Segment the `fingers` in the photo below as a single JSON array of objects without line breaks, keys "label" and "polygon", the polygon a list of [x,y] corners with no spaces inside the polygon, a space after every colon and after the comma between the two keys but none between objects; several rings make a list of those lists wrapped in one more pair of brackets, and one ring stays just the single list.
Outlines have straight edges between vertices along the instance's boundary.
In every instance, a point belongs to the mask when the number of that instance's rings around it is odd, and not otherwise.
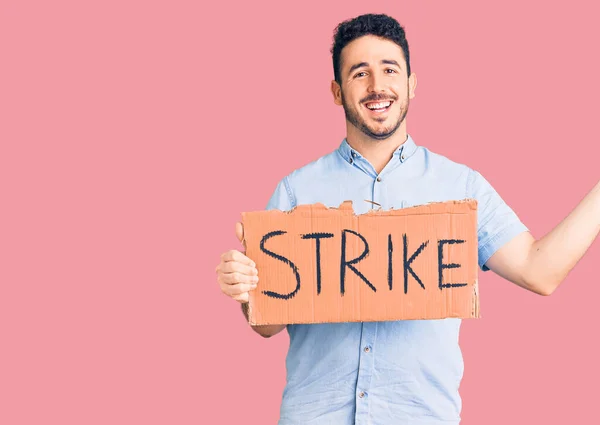
[{"label": "fingers", "polygon": [[228,283],[222,280],[219,281],[221,290],[224,294],[239,302],[244,303],[249,302],[249,292],[257,287],[257,283]]},{"label": "fingers", "polygon": [[219,283],[222,283],[230,285],[235,285],[241,283],[257,285],[258,281],[258,276],[254,275],[249,275],[243,274],[239,272],[225,273],[219,272],[217,280],[218,278]]},{"label": "fingers", "polygon": [[221,255],[221,263],[233,261],[238,262],[255,268],[255,263],[249,258],[244,254],[237,250],[231,250]]},{"label": "fingers", "polygon": [[225,273],[231,273],[238,272],[245,275],[254,276],[258,275],[258,272],[256,268],[236,261],[229,261],[220,264],[216,270]]},{"label": "fingers", "polygon": [[231,297],[242,295],[251,291],[255,289],[257,285],[255,284],[250,284],[242,283],[230,285],[229,284],[221,283],[221,288],[223,292],[227,295]]},{"label": "fingers", "polygon": [[217,280],[220,286],[221,290],[224,294],[241,303],[245,303],[249,301],[249,291],[253,290],[257,287],[258,279],[258,272],[255,264],[252,260],[242,253],[236,250],[230,250],[221,255],[221,261],[216,269],[217,275]]}]

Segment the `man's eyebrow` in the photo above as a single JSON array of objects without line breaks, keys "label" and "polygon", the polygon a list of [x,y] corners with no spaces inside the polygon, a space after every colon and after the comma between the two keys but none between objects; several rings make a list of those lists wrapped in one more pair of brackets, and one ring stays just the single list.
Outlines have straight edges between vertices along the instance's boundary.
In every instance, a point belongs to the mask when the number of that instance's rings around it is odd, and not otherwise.
[{"label": "man's eyebrow", "polygon": [[356,69],[364,66],[368,66],[369,64],[365,62],[362,62],[352,65],[349,71],[349,73],[351,73]]},{"label": "man's eyebrow", "polygon": [[389,60],[385,59],[381,61],[382,64],[386,64],[395,65],[401,68],[400,64],[397,61],[393,60]]},{"label": "man's eyebrow", "polygon": [[[349,73],[351,73],[355,70],[362,67],[368,66],[370,65],[366,62],[361,62],[351,66],[350,70],[349,68]],[[383,59],[381,62],[382,64],[395,65],[401,68],[400,64],[395,60],[387,59]]]}]

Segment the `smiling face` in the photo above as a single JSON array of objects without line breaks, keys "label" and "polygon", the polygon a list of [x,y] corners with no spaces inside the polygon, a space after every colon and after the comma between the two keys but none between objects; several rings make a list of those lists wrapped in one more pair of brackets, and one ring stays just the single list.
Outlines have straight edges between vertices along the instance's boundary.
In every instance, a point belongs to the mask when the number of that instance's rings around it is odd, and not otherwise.
[{"label": "smiling face", "polygon": [[404,122],[408,110],[409,102],[414,96],[416,77],[413,73],[408,77],[402,48],[392,41],[371,35],[366,35],[354,40],[343,48],[340,59],[340,83],[332,81],[332,89],[335,103],[344,107],[349,130],[356,129],[371,139],[383,140],[392,136]]}]

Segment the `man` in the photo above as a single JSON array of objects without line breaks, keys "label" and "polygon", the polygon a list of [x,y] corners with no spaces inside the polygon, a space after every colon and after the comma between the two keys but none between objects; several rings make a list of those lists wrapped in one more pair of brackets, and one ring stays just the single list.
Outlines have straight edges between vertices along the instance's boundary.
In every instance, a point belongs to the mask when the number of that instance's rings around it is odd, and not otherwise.
[{"label": "man", "polygon": [[[429,202],[473,198],[478,201],[478,263],[483,271],[489,270],[526,289],[542,295],[550,295],[588,249],[600,230],[600,184],[596,185],[565,220],[540,240],[535,240],[524,225],[481,174],[416,144],[407,131],[406,115],[417,84],[416,74],[411,73],[409,51],[404,31],[397,21],[385,15],[364,15],[340,24],[336,31],[332,53],[335,79],[331,85],[334,102],[345,109],[347,136],[335,151],[291,173],[280,181],[266,209],[290,210],[298,205],[319,202],[335,208],[347,199],[352,200],[356,214],[365,213],[376,202],[384,209],[405,207]],[[287,360],[287,382],[282,399],[280,425],[355,424],[456,424],[460,422],[461,401],[458,391],[463,372],[463,363],[458,341],[460,319],[447,319],[275,326],[258,326],[253,329],[267,338],[286,328],[291,339]],[[248,292],[259,286],[256,265],[241,252],[233,250],[223,254],[217,269],[218,281],[224,294],[240,302],[247,317]],[[243,230],[238,222],[236,232],[241,241]]]}]

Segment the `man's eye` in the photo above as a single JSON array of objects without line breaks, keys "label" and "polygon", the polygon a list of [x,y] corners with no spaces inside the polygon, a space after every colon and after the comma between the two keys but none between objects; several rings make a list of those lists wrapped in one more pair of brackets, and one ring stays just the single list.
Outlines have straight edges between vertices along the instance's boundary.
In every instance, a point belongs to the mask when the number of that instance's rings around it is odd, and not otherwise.
[{"label": "man's eye", "polygon": [[392,69],[387,69],[386,72],[395,73],[396,73],[396,70]]},{"label": "man's eye", "polygon": [[360,72],[356,74],[355,73],[355,77],[361,77],[367,74],[365,73],[367,72]]}]

